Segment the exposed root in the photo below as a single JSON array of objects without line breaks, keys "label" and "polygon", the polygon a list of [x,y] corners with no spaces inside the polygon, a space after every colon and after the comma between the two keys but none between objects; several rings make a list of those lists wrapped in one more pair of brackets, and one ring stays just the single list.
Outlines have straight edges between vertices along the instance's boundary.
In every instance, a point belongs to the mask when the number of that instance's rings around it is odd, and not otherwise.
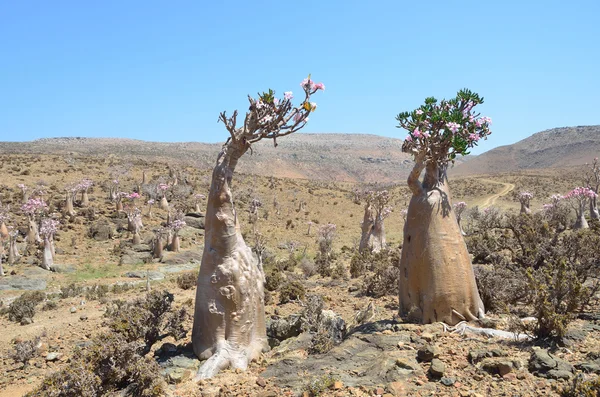
[{"label": "exposed root", "polygon": [[218,348],[216,353],[206,360],[200,367],[194,379],[196,381],[212,378],[222,370],[231,366],[232,368],[237,369],[246,370],[248,366],[249,361],[245,351],[240,351],[240,349],[233,347],[228,343],[226,343]]},{"label": "exposed root", "polygon": [[450,326],[447,324],[442,322],[443,332],[457,333],[461,335],[467,333],[485,336],[490,337],[495,337],[505,339],[511,339],[519,341],[531,340],[534,339],[530,336],[525,334],[519,334],[511,332],[489,328],[482,328],[469,326],[466,321],[462,321],[454,326]]}]

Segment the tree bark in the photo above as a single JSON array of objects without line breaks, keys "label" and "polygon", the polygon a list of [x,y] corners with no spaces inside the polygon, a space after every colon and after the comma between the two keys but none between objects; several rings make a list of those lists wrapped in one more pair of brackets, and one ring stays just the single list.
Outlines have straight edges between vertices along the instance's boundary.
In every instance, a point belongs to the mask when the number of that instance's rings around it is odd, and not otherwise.
[{"label": "tree bark", "polygon": [[[591,219],[600,219],[600,214],[598,210],[597,203],[597,199],[598,198],[594,197],[590,199],[590,215]],[[594,191],[597,193],[598,192],[598,188]]]},{"label": "tree bark", "polygon": [[576,221],[573,227],[573,229],[577,230],[580,229],[585,229],[589,228],[588,222],[587,221],[585,217],[585,205],[586,204],[582,203],[579,206],[579,210],[576,210]]},{"label": "tree bark", "polygon": [[8,263],[9,265],[13,265],[19,256],[18,247],[17,249],[16,240],[16,236],[9,236],[9,246],[8,259]]},{"label": "tree bark", "polygon": [[365,209],[363,220],[361,227],[362,231],[359,246],[359,252],[365,252],[366,250],[370,250],[372,246],[371,242],[374,223],[374,218],[372,206],[367,202]]},{"label": "tree bark", "polygon": [[34,244],[41,241],[37,225],[34,219],[30,218],[29,221],[28,231],[27,238],[27,242],[31,244]]},{"label": "tree bark", "polygon": [[249,363],[257,358],[268,347],[266,335],[264,303],[264,273],[260,262],[243,240],[230,188],[232,179],[238,160],[247,150],[246,144],[232,139],[222,149],[213,172],[205,219],[205,245],[197,285],[192,341],[195,354],[201,359],[206,360],[200,368],[196,378],[201,379],[209,378],[228,367],[246,369]]},{"label": "tree bark", "polygon": [[160,201],[159,206],[160,209],[166,211],[169,209],[169,204],[165,196],[163,196]]},{"label": "tree bark", "polygon": [[448,182],[444,171],[434,164],[427,165],[423,182],[417,180],[425,167],[423,157],[418,155],[415,166],[408,179],[408,184],[413,194],[408,209],[407,217],[404,228],[404,240],[400,263],[399,297],[400,315],[423,323],[442,322],[452,325],[464,320],[470,321],[484,316],[484,307],[479,295],[469,254],[452,208]]},{"label": "tree bark", "polygon": [[68,216],[72,217],[75,215],[73,204],[73,193],[67,191],[66,195],[65,210],[65,214],[70,215]]},{"label": "tree bark", "polygon": [[174,233],[173,237],[172,238],[171,243],[169,247],[170,251],[175,252],[179,252],[180,250],[180,242],[179,237],[177,233]]},{"label": "tree bark", "polygon": [[530,214],[531,212],[529,205],[523,202],[521,202],[521,205],[520,214]]},{"label": "tree bark", "polygon": [[87,189],[86,189],[82,191],[81,203],[81,207],[88,207],[89,205],[89,199]]},{"label": "tree bark", "polygon": [[1,222],[0,225],[0,240],[8,238],[9,236],[8,228],[6,226],[4,222]]},{"label": "tree bark", "polygon": [[45,235],[44,240],[44,248],[42,258],[42,263],[41,267],[46,270],[51,270],[51,266],[53,265],[53,257],[52,252],[51,241],[49,237]]}]

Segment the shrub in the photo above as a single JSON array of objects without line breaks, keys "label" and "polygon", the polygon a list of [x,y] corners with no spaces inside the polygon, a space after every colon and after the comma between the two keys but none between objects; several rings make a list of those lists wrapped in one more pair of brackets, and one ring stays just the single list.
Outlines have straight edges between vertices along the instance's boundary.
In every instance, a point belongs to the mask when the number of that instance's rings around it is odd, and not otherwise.
[{"label": "shrub", "polygon": [[288,282],[281,287],[280,292],[280,303],[284,304],[294,300],[303,300],[305,297],[305,289],[303,285],[297,280],[293,280]]},{"label": "shrub", "polygon": [[316,274],[316,266],[314,262],[307,257],[305,255],[300,261],[300,267],[305,277],[310,277]]},{"label": "shrub", "polygon": [[323,327],[318,327],[317,332],[313,336],[310,346],[308,350],[309,354],[323,354],[329,352],[335,345],[331,334],[328,330]]},{"label": "shrub", "polygon": [[156,397],[164,395],[166,390],[164,383],[160,375],[160,369],[154,360],[140,355],[142,343],[136,342],[128,342],[122,335],[113,333],[106,333],[96,336],[89,347],[76,350],[69,366],[46,377],[37,389],[29,393],[26,397],[92,397],[119,394],[114,392],[126,388],[128,396],[139,397]]},{"label": "shrub", "polygon": [[151,347],[163,334],[165,323],[169,330],[176,333],[172,335],[177,339],[181,334],[179,327],[174,322],[173,318],[178,319],[186,318],[180,313],[175,315],[166,322],[166,315],[169,311],[175,297],[167,291],[152,291],[144,298],[138,299],[132,302],[114,301],[115,307],[108,310],[105,315],[110,318],[109,328],[122,336],[128,342],[143,340],[145,344],[145,350],[149,351]]},{"label": "shrub", "polygon": [[178,287],[184,290],[188,290],[196,287],[198,277],[198,273],[196,272],[192,272],[188,273],[185,273],[177,277],[177,283]]},{"label": "shrub", "polygon": [[560,397],[600,397],[600,377],[596,377],[592,379],[587,380],[581,375],[580,375],[573,378],[571,382],[563,387],[560,391]]},{"label": "shrub", "polygon": [[306,391],[310,397],[317,397],[321,395],[325,391],[333,386],[336,381],[332,374],[329,374],[313,379],[309,382],[305,388]]},{"label": "shrub", "polygon": [[83,292],[83,287],[74,283],[71,283],[71,284],[65,287],[61,287],[61,290],[60,295],[61,299],[67,299],[67,298],[80,296]]},{"label": "shrub", "polygon": [[367,256],[369,263],[363,285],[363,290],[365,295],[377,298],[387,295],[398,295],[399,281],[399,251],[391,249],[389,250],[384,250],[378,253],[374,253]]},{"label": "shrub", "polygon": [[85,293],[86,299],[90,301],[95,300],[100,300],[106,297],[107,293],[109,292],[110,288],[108,285],[99,285],[97,284],[90,287],[86,288]]},{"label": "shrub", "polygon": [[526,297],[526,290],[527,286],[525,274],[519,269],[510,269],[504,266],[499,265],[495,266],[491,265],[475,265],[474,271],[479,292],[486,311],[497,312],[504,310],[507,304],[514,304]]},{"label": "shrub", "polygon": [[266,272],[265,277],[265,288],[269,291],[275,291],[279,288],[282,283],[284,279],[280,271],[276,268],[273,268]]},{"label": "shrub", "polygon": [[45,311],[54,310],[58,308],[58,304],[56,301],[52,300],[48,300],[44,305],[42,308],[42,311]]},{"label": "shrub", "polygon": [[8,317],[10,321],[22,323],[26,318],[33,319],[35,312],[36,306],[45,299],[45,293],[38,291],[30,291],[23,294],[11,304],[8,310]]},{"label": "shrub", "polygon": [[24,366],[27,366],[30,360],[36,356],[38,352],[38,347],[40,340],[39,336],[33,340],[17,342],[14,346],[14,351],[10,357],[16,362],[23,363]]}]

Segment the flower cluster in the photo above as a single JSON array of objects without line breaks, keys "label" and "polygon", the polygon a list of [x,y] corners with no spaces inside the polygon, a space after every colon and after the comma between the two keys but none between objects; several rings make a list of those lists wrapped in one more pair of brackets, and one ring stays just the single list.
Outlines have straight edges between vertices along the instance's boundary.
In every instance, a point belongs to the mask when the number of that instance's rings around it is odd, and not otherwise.
[{"label": "flower cluster", "polygon": [[483,103],[483,98],[468,90],[461,90],[454,99],[439,102],[434,98],[427,98],[424,104],[414,111],[400,113],[396,118],[399,123],[398,128],[404,128],[409,132],[403,144],[403,151],[412,154],[424,153],[428,160],[433,160],[442,165],[455,160],[456,156],[469,154],[468,149],[477,145],[478,140],[487,138],[491,133],[489,128],[492,122],[489,117],[482,117],[473,111],[476,106]]},{"label": "flower cluster", "polygon": [[19,188],[24,192],[28,189],[26,185],[22,184],[18,184],[17,187]]},{"label": "flower cluster", "polygon": [[161,183],[157,185],[157,191],[165,193],[164,192],[169,189],[169,185],[164,183]]},{"label": "flower cluster", "polygon": [[33,216],[36,212],[46,210],[48,207],[44,200],[37,198],[30,198],[26,203],[21,206],[21,209],[24,213],[28,215]]},{"label": "flower cluster", "polygon": [[321,225],[318,232],[319,238],[324,240],[327,241],[332,241],[336,231],[336,225],[331,223],[327,223],[329,224]]},{"label": "flower cluster", "polygon": [[458,202],[453,205],[454,209],[454,210],[458,215],[462,214],[467,207],[467,204],[463,201],[459,202]]},{"label": "flower cluster", "polygon": [[523,192],[519,193],[518,197],[520,201],[529,201],[533,198],[533,194],[529,192]]},{"label": "flower cluster", "polygon": [[186,222],[184,220],[180,219],[175,219],[170,223],[169,227],[176,232],[180,230],[184,227],[186,226]]},{"label": "flower cluster", "polygon": [[52,236],[57,232],[59,224],[59,221],[57,220],[46,218],[41,221],[40,234],[43,236],[48,237]]},{"label": "flower cluster", "polygon": [[76,190],[79,191],[86,191],[93,185],[93,181],[87,178],[85,178],[79,182],[76,186]]},{"label": "flower cluster", "polygon": [[155,201],[154,199],[149,199],[147,202],[147,204],[151,206],[152,205],[156,202]]},{"label": "flower cluster", "polygon": [[140,194],[136,192],[131,192],[133,193],[126,194],[128,195],[124,197],[130,200],[134,200],[140,198],[141,196]]},{"label": "flower cluster", "polygon": [[598,196],[593,190],[587,187],[577,187],[568,193],[562,198],[567,199],[575,199],[580,201],[594,198]]}]

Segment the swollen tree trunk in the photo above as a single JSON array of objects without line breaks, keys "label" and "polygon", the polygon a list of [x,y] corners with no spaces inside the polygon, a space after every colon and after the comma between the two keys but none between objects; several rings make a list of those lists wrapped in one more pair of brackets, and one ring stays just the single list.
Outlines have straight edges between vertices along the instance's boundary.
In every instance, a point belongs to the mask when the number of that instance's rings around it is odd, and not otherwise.
[{"label": "swollen tree trunk", "polygon": [[376,253],[386,248],[386,242],[384,224],[384,219],[378,215],[375,219],[372,236],[371,243],[371,250]]},{"label": "swollen tree trunk", "polygon": [[372,206],[367,202],[365,209],[363,220],[361,227],[362,231],[359,246],[359,252],[364,252],[371,248],[371,244],[372,234],[374,223],[374,219]]},{"label": "swollen tree trunk", "polygon": [[38,242],[41,242],[41,239],[39,235],[38,227],[34,219],[33,218],[29,218],[28,232],[27,235],[27,242],[31,244],[34,244]]},{"label": "swollen tree trunk", "polygon": [[521,204],[520,214],[531,214],[531,211],[529,207],[528,203],[526,203],[522,201]]},{"label": "swollen tree trunk", "polygon": [[7,239],[9,236],[8,228],[6,226],[4,222],[1,222],[0,225],[0,240],[5,239]]},{"label": "swollen tree trunk", "polygon": [[166,198],[167,197],[163,195],[163,196],[160,201],[159,208],[162,210],[167,211],[169,208],[169,204]]},{"label": "swollen tree trunk", "polygon": [[[600,219],[600,214],[597,205],[597,197],[594,197],[590,199],[590,215],[591,219]],[[596,188],[595,193],[598,193],[598,188]]]},{"label": "swollen tree trunk", "polygon": [[144,171],[146,170],[142,171],[142,178],[141,185],[145,185],[147,182],[146,171]]},{"label": "swollen tree trunk", "polygon": [[258,358],[262,351],[267,348],[264,305],[264,273],[260,262],[243,240],[230,188],[233,174],[239,158],[246,152],[247,148],[244,143],[230,140],[222,149],[213,172],[205,219],[205,245],[197,285],[192,341],[195,354],[201,359],[208,360],[200,367],[197,379],[210,378],[228,366],[245,370],[250,362]]},{"label": "swollen tree trunk", "polygon": [[576,212],[576,221],[573,227],[573,229],[577,230],[578,229],[585,229],[589,228],[588,222],[587,221],[585,217],[585,204],[584,202],[580,202],[578,211],[577,209]]},{"label": "swollen tree trunk", "polygon": [[87,189],[85,189],[82,191],[81,202],[81,207],[88,207],[89,205],[89,199]]},{"label": "swollen tree trunk", "polygon": [[180,241],[179,236],[177,232],[175,232],[172,237],[172,238],[171,242],[169,246],[169,250],[173,252],[179,252],[180,250]]},{"label": "swollen tree trunk", "polygon": [[423,184],[418,180],[424,166],[423,160],[418,160],[408,179],[408,183],[413,195],[409,204],[407,217],[404,228],[404,240],[400,262],[399,299],[400,315],[425,323],[442,322],[452,325],[464,320],[471,321],[484,316],[484,307],[479,295],[469,254],[451,205],[451,199],[445,173],[434,164],[427,165]]},{"label": "swollen tree trunk", "polygon": [[16,242],[16,235],[10,235],[9,238],[9,246],[8,259],[8,263],[9,265],[13,265],[19,256],[19,254]]},{"label": "swollen tree trunk", "polygon": [[195,205],[195,213],[200,213],[202,212],[200,207],[200,203],[198,202],[196,202]]},{"label": "swollen tree trunk", "polygon": [[163,257],[163,246],[162,237],[160,234],[156,234],[154,239],[153,242],[153,258],[157,258],[159,259]]},{"label": "swollen tree trunk", "polygon": [[70,216],[71,217],[75,216],[74,208],[73,203],[73,193],[67,191],[66,195],[65,210],[65,214]]},{"label": "swollen tree trunk", "polygon": [[41,267],[46,270],[51,270],[51,266],[53,266],[52,242],[48,236],[44,236],[44,248],[42,258],[42,263]]}]

